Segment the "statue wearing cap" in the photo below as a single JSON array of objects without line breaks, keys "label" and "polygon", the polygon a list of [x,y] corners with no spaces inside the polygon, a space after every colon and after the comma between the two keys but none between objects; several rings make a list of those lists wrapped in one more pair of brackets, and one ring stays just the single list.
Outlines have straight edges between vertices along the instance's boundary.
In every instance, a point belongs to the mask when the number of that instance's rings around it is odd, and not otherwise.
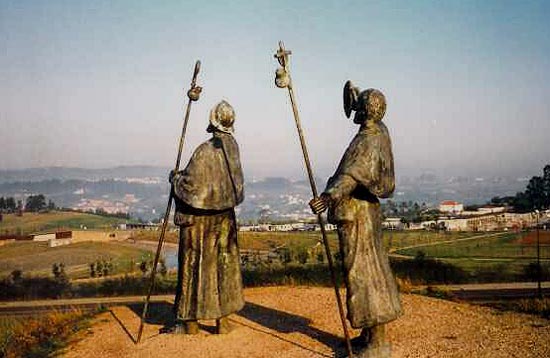
[{"label": "statue wearing cap", "polygon": [[389,357],[389,345],[384,341],[385,324],[401,316],[401,306],[396,283],[390,268],[388,258],[382,244],[381,217],[379,198],[388,198],[395,189],[394,165],[390,138],[387,127],[381,122],[387,108],[384,95],[376,89],[369,89],[361,92],[348,81],[344,88],[344,107],[347,118],[355,110],[354,122],[360,126],[359,130],[345,152],[334,175],[329,179],[325,190],[318,199],[314,199],[309,203],[315,214],[328,210],[328,221],[337,225],[341,256],[346,285],[348,318],[353,328],[362,328],[361,335],[352,340],[352,344],[361,350],[360,356]]},{"label": "statue wearing cap", "polygon": [[237,312],[244,306],[235,214],[234,207],[243,202],[243,176],[237,143],[232,135],[235,116],[234,110],[228,102],[222,101],[212,109],[207,130],[213,137],[197,147],[185,169],[177,173],[171,174],[172,189],[176,204],[175,222],[180,228],[180,234],[178,258],[178,283],[174,306],[176,321],[174,333],[198,334],[198,320],[216,320],[218,334],[229,332],[228,315]]}]

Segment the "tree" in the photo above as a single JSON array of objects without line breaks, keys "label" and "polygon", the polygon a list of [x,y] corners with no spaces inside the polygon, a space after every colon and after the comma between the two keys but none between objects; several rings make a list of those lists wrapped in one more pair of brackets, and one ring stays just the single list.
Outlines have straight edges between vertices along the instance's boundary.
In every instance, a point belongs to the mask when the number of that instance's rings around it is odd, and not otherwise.
[{"label": "tree", "polygon": [[66,291],[70,288],[70,281],[65,271],[65,263],[54,263],[52,266],[52,272],[54,276],[55,287],[54,288],[56,296],[59,297],[63,296]]},{"label": "tree", "polygon": [[12,197],[8,197],[7,199],[6,197],[5,206],[7,211],[14,213],[17,208],[17,206],[14,198]]},{"label": "tree", "polygon": [[27,198],[25,205],[25,211],[34,212],[38,212],[43,210],[47,208],[46,200],[43,194],[38,194],[40,195],[32,195]]},{"label": "tree", "polygon": [[496,196],[491,199],[490,203],[491,205],[502,206],[514,206],[514,204],[516,200],[516,196],[510,196],[500,197]]},{"label": "tree", "polygon": [[530,209],[541,209],[545,206],[545,202],[544,182],[542,177],[538,176],[533,176],[530,180],[526,188],[525,193],[529,201]]},{"label": "tree", "polygon": [[532,209],[531,208],[530,202],[527,196],[524,192],[518,192],[514,198],[512,202],[512,206],[513,206],[515,211],[517,212],[521,212],[523,213],[528,212]]},{"label": "tree", "polygon": [[96,264],[97,263],[93,262],[89,264],[90,270],[90,277],[95,278],[97,275]]},{"label": "tree", "polygon": [[164,258],[160,258],[159,263],[159,272],[163,277],[167,277],[166,276],[168,272],[165,260]]},{"label": "tree", "polygon": [[66,278],[65,267],[64,263],[54,263],[52,266],[52,272],[54,276],[55,279],[61,280]]},{"label": "tree", "polygon": [[544,200],[544,208],[550,208],[550,164],[549,164],[544,167],[543,172],[543,181],[542,186],[543,184]]},{"label": "tree", "polygon": [[292,261],[290,250],[286,247],[282,247],[278,249],[277,248],[277,253],[281,262],[286,265]]},{"label": "tree", "polygon": [[323,251],[319,251],[316,256],[318,264],[319,263],[324,263],[325,257],[325,253]]},{"label": "tree", "polygon": [[295,255],[296,261],[298,261],[301,265],[306,264],[309,256],[307,249],[304,247],[300,247],[296,249]]},{"label": "tree", "polygon": [[18,269],[11,271],[11,277],[13,280],[14,281],[20,281],[22,278],[22,270]]},{"label": "tree", "polygon": [[[530,179],[524,192],[517,193],[513,200],[514,209],[519,212],[526,212],[534,210],[550,209],[550,163],[544,167],[542,176],[534,176]],[[499,199],[503,200],[508,198],[493,198],[491,202],[495,202]]]},{"label": "tree", "polygon": [[148,272],[149,268],[148,262],[145,260],[141,262],[139,266],[140,270],[144,276]]},{"label": "tree", "polygon": [[387,205],[388,211],[390,215],[394,215],[397,214],[397,207],[395,203],[390,199],[388,200],[387,201]]}]

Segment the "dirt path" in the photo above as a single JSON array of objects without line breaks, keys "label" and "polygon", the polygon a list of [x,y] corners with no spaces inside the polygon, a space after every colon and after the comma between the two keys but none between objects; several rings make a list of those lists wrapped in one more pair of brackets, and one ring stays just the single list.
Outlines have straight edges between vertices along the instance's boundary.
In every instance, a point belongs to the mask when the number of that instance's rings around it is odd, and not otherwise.
[{"label": "dirt path", "polygon": [[[212,333],[213,322],[205,322],[198,336],[178,336],[159,334],[159,330],[170,316],[170,305],[158,303],[151,306],[152,316],[145,328],[142,343],[136,346],[132,340],[136,335],[139,323],[138,306],[120,306],[98,316],[89,330],[81,333],[80,340],[68,348],[64,355],[69,358],[92,357],[110,358],[119,357],[248,357],[333,357],[342,335],[336,311],[333,291],[329,288],[283,287],[245,289],[247,305],[238,315],[230,316],[234,329],[230,334],[219,336]],[[388,337],[393,346],[393,357],[550,357],[550,321],[527,315],[499,312],[491,309],[412,295],[402,295],[405,315],[389,325]]]}]

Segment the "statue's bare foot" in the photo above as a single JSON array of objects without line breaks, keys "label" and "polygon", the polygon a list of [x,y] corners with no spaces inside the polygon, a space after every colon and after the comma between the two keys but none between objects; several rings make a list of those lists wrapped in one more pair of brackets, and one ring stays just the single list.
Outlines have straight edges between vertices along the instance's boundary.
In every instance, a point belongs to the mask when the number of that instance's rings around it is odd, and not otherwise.
[{"label": "statue's bare foot", "polygon": [[358,348],[356,356],[358,358],[391,358],[391,351],[390,346],[385,340],[385,325],[380,325],[369,328],[364,328],[361,334],[358,338],[362,338],[362,342],[367,342],[366,346],[360,347],[353,345],[353,348]]},{"label": "statue's bare foot", "polygon": [[182,322],[177,322],[173,326],[166,329],[161,330],[161,333],[174,334],[185,334],[194,335],[199,333],[199,326],[197,321],[180,321]]},{"label": "statue's bare foot", "polygon": [[187,334],[194,335],[199,333],[199,326],[197,321],[186,321],[184,322],[185,334]]},{"label": "statue's bare foot", "polygon": [[368,347],[358,351],[355,354],[355,358],[391,358],[391,346],[387,343],[382,344],[384,345],[372,346]]},{"label": "statue's bare foot", "polygon": [[385,331],[385,325],[379,325],[372,327],[369,331],[370,337],[369,344],[374,347],[378,346],[382,346],[386,344],[386,339],[385,341],[386,336]]},{"label": "statue's bare foot", "polygon": [[216,322],[216,333],[219,334],[226,334],[230,333],[231,329],[231,324],[229,323],[229,319],[226,317],[222,317],[224,318],[217,319]]}]

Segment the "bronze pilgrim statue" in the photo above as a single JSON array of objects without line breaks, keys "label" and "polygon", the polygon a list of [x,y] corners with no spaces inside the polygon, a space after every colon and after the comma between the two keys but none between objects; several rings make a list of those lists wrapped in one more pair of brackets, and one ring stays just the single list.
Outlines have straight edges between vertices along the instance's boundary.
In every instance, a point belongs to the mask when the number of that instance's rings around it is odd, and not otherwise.
[{"label": "bronze pilgrim statue", "polygon": [[225,101],[221,101],[211,111],[207,131],[213,134],[211,138],[197,147],[185,169],[176,173],[171,173],[170,180],[176,203],[175,224],[180,227],[180,233],[178,259],[178,281],[174,307],[176,322],[172,333],[196,334],[199,330],[198,320],[216,320],[216,333],[227,333],[230,329],[227,316],[240,310],[244,305],[235,213],[233,209],[243,201],[243,176],[237,142],[233,136],[235,116],[233,108]]},{"label": "bronze pilgrim statue", "polygon": [[345,113],[348,118],[355,111],[353,122],[359,125],[359,130],[345,152],[333,176],[329,179],[325,190],[320,197],[311,201],[310,205],[314,213],[318,214],[328,209],[328,220],[337,226],[347,297],[347,315],[352,327],[362,329],[360,336],[353,339],[352,343],[360,357],[390,357],[390,347],[385,341],[385,324],[401,316],[401,306],[397,288],[382,241],[380,198],[388,198],[393,192],[395,187],[394,166],[390,137],[387,128],[382,121],[386,108],[385,96],[377,89],[369,89],[361,92],[348,81],[344,88],[344,105]]}]

